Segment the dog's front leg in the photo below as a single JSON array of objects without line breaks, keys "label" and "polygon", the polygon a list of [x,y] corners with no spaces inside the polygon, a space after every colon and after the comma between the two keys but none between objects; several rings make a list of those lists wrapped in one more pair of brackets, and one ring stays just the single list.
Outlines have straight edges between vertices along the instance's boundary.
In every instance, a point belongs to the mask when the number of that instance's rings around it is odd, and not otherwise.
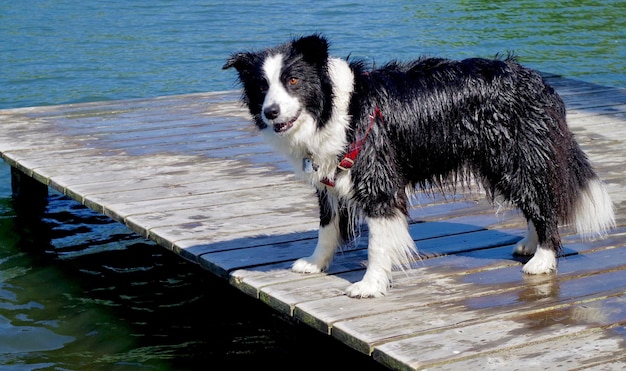
[{"label": "dog's front leg", "polygon": [[327,270],[340,243],[341,239],[338,208],[338,200],[323,190],[318,192],[318,196],[320,209],[320,225],[317,245],[312,255],[298,260],[292,266],[293,271],[301,273],[317,273]]},{"label": "dog's front leg", "polygon": [[368,221],[369,236],[368,247],[368,259],[366,271],[362,280],[351,285],[346,290],[346,295],[357,298],[376,297],[384,296],[387,292],[391,278],[392,263],[386,250],[389,242],[389,231],[385,231],[385,226],[389,225],[386,218],[370,218]]}]

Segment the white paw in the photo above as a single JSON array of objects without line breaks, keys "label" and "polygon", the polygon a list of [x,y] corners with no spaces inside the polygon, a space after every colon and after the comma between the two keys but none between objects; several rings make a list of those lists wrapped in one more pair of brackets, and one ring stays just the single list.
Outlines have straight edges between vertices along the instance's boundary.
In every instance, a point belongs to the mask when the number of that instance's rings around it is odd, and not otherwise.
[{"label": "white paw", "polygon": [[365,274],[362,280],[351,285],[345,291],[346,295],[356,298],[380,297],[386,295],[390,282],[388,274],[383,271],[379,271],[379,272],[368,269]]},{"label": "white paw", "polygon": [[346,289],[345,294],[350,297],[357,298],[362,298],[381,297],[387,294],[387,284],[382,285],[378,283],[374,283],[366,282],[364,280],[355,283],[351,285]]},{"label": "white paw", "polygon": [[544,274],[556,272],[557,268],[557,262],[555,253],[551,250],[542,248],[540,247],[536,252],[534,256],[526,263],[522,269],[523,273],[531,275]]},{"label": "white paw", "polygon": [[292,271],[300,273],[319,273],[323,271],[327,270],[328,266],[327,264],[321,264],[317,262],[311,257],[307,257],[299,259],[292,265]]}]

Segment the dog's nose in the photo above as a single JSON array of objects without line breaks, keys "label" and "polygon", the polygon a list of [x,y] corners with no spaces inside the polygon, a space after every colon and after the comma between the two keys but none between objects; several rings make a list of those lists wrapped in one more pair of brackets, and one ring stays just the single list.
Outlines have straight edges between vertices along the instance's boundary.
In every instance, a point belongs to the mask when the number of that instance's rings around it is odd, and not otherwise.
[{"label": "dog's nose", "polygon": [[268,106],[263,110],[265,116],[268,120],[272,120],[277,118],[280,114],[280,109],[278,105],[279,104],[272,104]]}]

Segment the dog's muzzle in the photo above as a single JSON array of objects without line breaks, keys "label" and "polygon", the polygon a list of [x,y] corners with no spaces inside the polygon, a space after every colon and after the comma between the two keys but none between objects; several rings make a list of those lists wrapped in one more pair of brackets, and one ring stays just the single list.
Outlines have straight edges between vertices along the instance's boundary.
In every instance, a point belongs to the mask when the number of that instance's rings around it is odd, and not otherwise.
[{"label": "dog's muzzle", "polygon": [[293,118],[288,121],[278,123],[274,122],[273,125],[274,132],[278,133],[282,133],[288,130],[292,127],[293,127],[294,122],[298,119],[301,113],[300,109]]}]

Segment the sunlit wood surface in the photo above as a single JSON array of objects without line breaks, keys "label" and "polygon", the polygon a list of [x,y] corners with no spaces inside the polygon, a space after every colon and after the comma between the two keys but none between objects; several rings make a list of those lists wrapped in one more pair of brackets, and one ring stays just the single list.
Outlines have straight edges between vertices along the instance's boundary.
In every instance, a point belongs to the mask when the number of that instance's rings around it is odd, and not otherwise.
[{"label": "sunlit wood surface", "polygon": [[406,272],[394,272],[394,284],[386,298],[355,300],[343,295],[343,289],[363,276],[368,231],[363,231],[355,246],[339,253],[327,274],[302,275],[288,271],[293,260],[311,253],[316,241],[318,206],[313,191],[293,176],[286,161],[261,141],[238,99],[238,92],[207,93],[145,99],[17,109],[0,111],[0,152],[5,161],[33,178],[122,223],[134,231],[196,263],[283,314],[291,316],[394,369],[578,369],[620,369],[626,366],[626,182],[626,89],[599,86],[553,76],[547,77],[567,103],[569,124],[606,183],[617,209],[618,227],[605,240],[583,241],[566,228],[562,229],[565,248],[558,274],[524,278],[521,272],[522,261],[511,255],[513,245],[524,235],[524,221],[516,210],[486,201],[480,190],[463,190],[456,195],[418,194],[413,201],[410,228],[423,259]]}]

